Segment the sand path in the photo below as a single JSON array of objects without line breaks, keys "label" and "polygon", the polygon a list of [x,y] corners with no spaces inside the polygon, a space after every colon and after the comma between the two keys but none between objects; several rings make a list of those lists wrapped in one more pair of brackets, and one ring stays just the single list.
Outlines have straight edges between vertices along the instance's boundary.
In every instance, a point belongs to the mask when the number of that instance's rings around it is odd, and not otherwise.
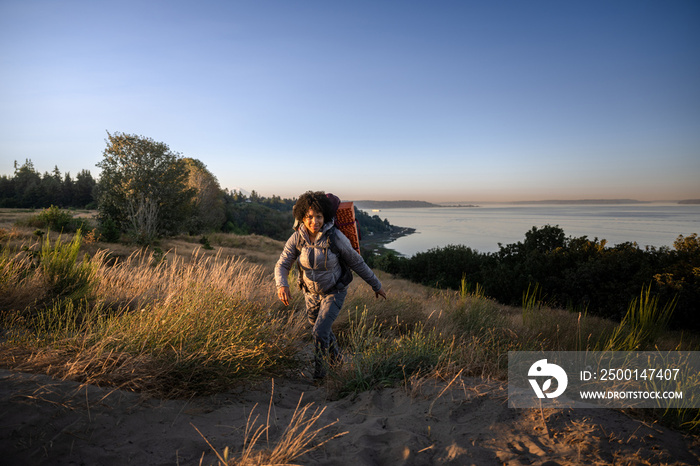
[{"label": "sand path", "polygon": [[656,424],[650,425],[613,410],[544,410],[545,423],[539,410],[518,410],[507,408],[505,384],[466,378],[456,379],[451,385],[429,381],[415,384],[411,389],[401,388],[375,390],[338,400],[327,400],[326,389],[315,386],[304,378],[266,381],[258,386],[209,397],[187,400],[158,400],[134,393],[56,380],[47,376],[0,370],[0,447],[2,464],[63,465],[161,465],[216,464],[216,455],[196,429],[221,453],[227,445],[233,453],[242,449],[246,423],[254,406],[259,425],[267,423],[269,411],[270,429],[257,443],[261,447],[274,442],[286,427],[303,393],[302,404],[314,403],[312,409],[326,407],[314,427],[336,423],[320,432],[319,439],[346,432],[294,461],[299,464],[345,465],[506,464],[700,464],[700,445],[697,437],[689,437]]}]

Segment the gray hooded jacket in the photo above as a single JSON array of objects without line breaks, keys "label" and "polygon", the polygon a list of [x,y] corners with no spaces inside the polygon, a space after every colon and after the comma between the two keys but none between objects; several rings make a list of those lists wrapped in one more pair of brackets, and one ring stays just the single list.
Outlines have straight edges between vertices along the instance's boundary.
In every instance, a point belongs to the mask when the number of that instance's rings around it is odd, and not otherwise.
[{"label": "gray hooded jacket", "polygon": [[[339,258],[330,248],[329,237],[333,223],[324,224],[320,237],[312,245],[306,228],[302,225],[293,233],[286,243],[275,268],[275,281],[277,287],[288,286],[288,275],[294,263],[298,258],[303,274],[303,280],[310,293],[317,294],[326,294],[335,287],[342,274]],[[376,291],[380,290],[382,286],[380,281],[358,253],[352,247],[350,242],[343,233],[337,230],[334,243],[348,267],[356,273]],[[301,244],[301,251],[297,246]]]}]

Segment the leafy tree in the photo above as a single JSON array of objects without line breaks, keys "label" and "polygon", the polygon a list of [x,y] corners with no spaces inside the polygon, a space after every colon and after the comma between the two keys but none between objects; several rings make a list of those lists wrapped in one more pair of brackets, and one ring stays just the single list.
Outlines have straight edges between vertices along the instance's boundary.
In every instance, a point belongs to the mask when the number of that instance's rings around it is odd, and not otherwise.
[{"label": "leafy tree", "polygon": [[96,165],[103,170],[97,188],[99,219],[103,223],[109,220],[120,226],[121,230],[130,233],[138,243],[149,243],[159,236],[179,233],[192,210],[193,190],[187,187],[188,172],[187,167],[180,155],[171,151],[166,144],[146,137],[122,133],[108,134],[107,146],[103,154],[104,159]]},{"label": "leafy tree", "polygon": [[198,160],[190,158],[183,159],[188,171],[188,176],[187,183],[188,187],[194,190],[194,215],[190,218],[189,228],[192,233],[199,233],[203,231],[220,230],[226,219],[225,211],[224,194],[220,187],[219,183],[215,176],[207,169],[205,164]]},{"label": "leafy tree", "polygon": [[494,265],[484,270],[484,288],[487,293],[508,304],[517,304],[521,301],[523,291],[527,289],[530,284],[539,284],[543,290],[550,291],[543,281],[552,279],[551,271],[560,269],[557,263],[559,258],[554,253],[567,245],[563,229],[558,226],[546,225],[540,228],[534,227],[526,233],[524,241],[511,244],[505,246],[501,245],[499,251],[495,256]]},{"label": "leafy tree", "polygon": [[[402,275],[411,280],[425,284],[445,288],[459,288],[462,278],[473,284],[483,282],[480,273],[484,259],[482,255],[468,247],[461,245],[449,245],[442,248],[434,248],[424,252],[417,253],[411,258],[409,267],[401,267]],[[396,258],[389,260],[388,264],[397,264]]]},{"label": "leafy tree", "polygon": [[525,240],[522,245],[526,251],[537,251],[541,253],[546,253],[554,251],[558,248],[563,248],[566,244],[566,238],[563,229],[558,226],[545,225],[544,227],[538,228],[533,226],[532,229],[525,234]]}]

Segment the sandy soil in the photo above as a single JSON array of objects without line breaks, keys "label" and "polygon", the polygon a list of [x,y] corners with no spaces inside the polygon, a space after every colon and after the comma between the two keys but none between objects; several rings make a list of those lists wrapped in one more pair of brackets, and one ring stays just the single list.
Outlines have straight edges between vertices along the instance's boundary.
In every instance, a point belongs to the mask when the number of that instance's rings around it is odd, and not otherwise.
[{"label": "sandy soil", "polygon": [[261,448],[276,442],[301,400],[301,406],[313,403],[311,410],[326,408],[313,427],[320,428],[336,422],[319,433],[316,442],[347,432],[293,461],[297,464],[350,465],[505,464],[511,465],[604,464],[700,464],[700,443],[697,438],[637,420],[615,410],[519,410],[507,408],[505,383],[463,378],[450,383],[429,381],[418,382],[409,387],[376,390],[337,400],[328,400],[326,390],[300,375],[297,379],[274,380],[211,397],[187,400],[158,400],[134,393],[56,380],[47,376],[0,370],[0,447],[2,464],[63,465],[165,465],[216,464],[216,456],[208,442],[221,453],[228,446],[233,454],[242,450],[247,420],[258,418],[255,427],[269,423],[270,428],[255,444]]}]

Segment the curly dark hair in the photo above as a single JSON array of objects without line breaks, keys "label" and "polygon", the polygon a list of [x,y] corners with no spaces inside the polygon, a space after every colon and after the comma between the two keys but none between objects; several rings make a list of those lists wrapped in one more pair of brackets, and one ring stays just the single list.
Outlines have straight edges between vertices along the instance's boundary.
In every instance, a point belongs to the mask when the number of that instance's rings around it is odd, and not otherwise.
[{"label": "curly dark hair", "polygon": [[312,209],[318,212],[322,212],[324,219],[324,224],[330,222],[333,216],[333,210],[331,201],[327,197],[325,192],[321,191],[308,191],[301,195],[293,207],[293,214],[295,219],[302,223],[304,218],[309,210]]}]

